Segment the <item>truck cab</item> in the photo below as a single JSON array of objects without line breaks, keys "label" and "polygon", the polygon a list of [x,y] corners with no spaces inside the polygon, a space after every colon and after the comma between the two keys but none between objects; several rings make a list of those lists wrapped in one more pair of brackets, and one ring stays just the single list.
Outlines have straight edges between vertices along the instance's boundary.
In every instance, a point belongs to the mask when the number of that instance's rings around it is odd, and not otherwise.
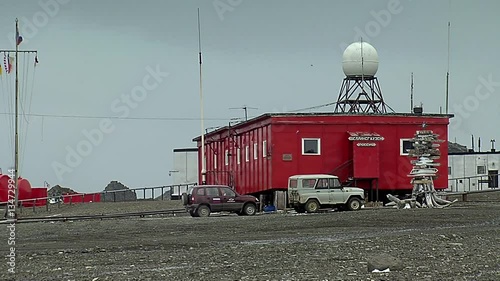
[{"label": "truck cab", "polygon": [[347,210],[356,211],[361,209],[365,198],[363,189],[356,187],[349,187],[343,186],[337,176],[324,174],[312,174],[310,175],[296,175],[289,177],[288,184],[288,202],[291,207],[295,209],[298,213],[302,213],[306,212],[311,213],[317,212],[321,208],[337,208],[343,210]]}]

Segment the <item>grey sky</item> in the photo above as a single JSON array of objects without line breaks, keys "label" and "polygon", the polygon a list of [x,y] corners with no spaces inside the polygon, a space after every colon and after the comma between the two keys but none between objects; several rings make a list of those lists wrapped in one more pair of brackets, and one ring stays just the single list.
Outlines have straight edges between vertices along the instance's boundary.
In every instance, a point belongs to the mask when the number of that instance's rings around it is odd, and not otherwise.
[{"label": "grey sky", "polygon": [[[245,105],[258,108],[249,112],[251,116],[272,111],[287,111],[336,101],[343,77],[341,64],[343,47],[359,39],[358,29],[364,31],[363,40],[370,42],[378,50],[380,61],[378,76],[386,102],[398,112],[408,112],[410,105],[410,73],[415,72],[415,103],[423,102],[425,112],[438,112],[444,101],[447,54],[447,22],[451,17],[450,112],[457,114],[457,105],[468,104],[450,130],[450,138],[470,146],[470,134],[483,138],[483,148],[489,148],[489,139],[498,137],[497,127],[500,85],[480,89],[479,96],[474,95],[476,87],[481,84],[479,77],[500,81],[498,65],[500,40],[498,36],[500,1],[452,1],[450,14],[449,1],[412,0],[389,1],[271,0],[110,1],[60,1],[58,12],[48,16],[46,24],[36,25],[35,13],[46,13],[39,3],[56,3],[50,0],[30,1],[2,0],[0,4],[0,50],[14,47],[8,37],[14,30],[14,17],[20,18],[21,34],[26,37],[20,49],[37,49],[39,55],[31,113],[53,115],[118,116],[122,113],[110,108],[113,102],[142,84],[148,67],[170,73],[135,108],[131,108],[128,117],[190,118],[194,120],[111,120],[114,129],[70,172],[64,173],[60,181],[52,166],[54,161],[66,165],[67,146],[74,149],[85,137],[81,131],[97,129],[102,118],[89,119],[44,117],[30,117],[21,175],[29,179],[34,186],[41,186],[44,180],[86,192],[102,190],[110,180],[118,180],[131,187],[164,185],[170,183],[168,172],[172,166],[172,152],[174,148],[195,146],[190,140],[199,134],[197,7],[201,9],[206,127],[226,125],[230,118],[243,116],[243,111],[228,109]],[[12,163],[12,140],[5,134],[0,143],[1,168],[5,171]],[[380,21],[376,25],[380,30],[365,29],[380,10],[389,11],[388,2],[396,12],[386,24]],[[228,11],[218,13],[213,3],[235,5]],[[0,124],[5,132],[11,129],[5,116],[0,116]],[[23,31],[30,22],[35,26],[36,32]],[[2,91],[2,103],[6,102],[6,92]]]}]

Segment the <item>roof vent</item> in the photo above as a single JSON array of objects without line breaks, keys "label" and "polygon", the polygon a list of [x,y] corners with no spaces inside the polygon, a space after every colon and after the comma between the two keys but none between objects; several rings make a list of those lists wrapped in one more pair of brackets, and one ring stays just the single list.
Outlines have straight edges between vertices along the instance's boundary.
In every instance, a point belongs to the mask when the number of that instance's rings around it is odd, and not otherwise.
[{"label": "roof vent", "polygon": [[423,113],[423,106],[415,106],[413,109],[413,113],[418,115],[422,115]]}]

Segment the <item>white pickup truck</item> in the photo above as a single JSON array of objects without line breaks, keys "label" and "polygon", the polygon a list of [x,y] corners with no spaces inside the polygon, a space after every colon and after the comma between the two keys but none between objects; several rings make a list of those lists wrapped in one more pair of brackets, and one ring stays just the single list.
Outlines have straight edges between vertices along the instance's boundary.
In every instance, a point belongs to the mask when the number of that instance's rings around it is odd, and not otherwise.
[{"label": "white pickup truck", "polygon": [[290,177],[288,183],[288,202],[290,206],[300,213],[306,212],[311,213],[317,212],[321,208],[336,208],[356,211],[362,208],[365,197],[363,189],[355,187],[344,187],[337,176],[322,174],[316,174],[312,175],[295,175]]}]

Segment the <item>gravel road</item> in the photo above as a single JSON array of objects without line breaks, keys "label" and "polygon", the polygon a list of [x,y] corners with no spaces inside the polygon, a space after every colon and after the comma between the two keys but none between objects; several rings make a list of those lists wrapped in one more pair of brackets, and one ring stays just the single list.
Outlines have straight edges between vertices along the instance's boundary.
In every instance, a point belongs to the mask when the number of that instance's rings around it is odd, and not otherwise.
[{"label": "gravel road", "polygon": [[[335,212],[320,214],[263,214],[250,217],[241,217],[233,215],[216,215],[206,218],[192,218],[186,215],[174,216],[47,223],[16,224],[16,275],[8,274],[6,261],[2,265],[0,275],[1,280],[170,280],[500,280],[500,202],[459,202],[447,209],[366,209],[356,212]],[[390,255],[400,260],[402,267],[381,273],[371,273],[366,266],[375,254]],[[8,254],[7,239],[9,232],[5,225],[1,225],[0,236],[5,240],[0,245],[2,256]],[[119,209],[129,203],[110,203]],[[161,204],[179,204],[175,201]]]}]

